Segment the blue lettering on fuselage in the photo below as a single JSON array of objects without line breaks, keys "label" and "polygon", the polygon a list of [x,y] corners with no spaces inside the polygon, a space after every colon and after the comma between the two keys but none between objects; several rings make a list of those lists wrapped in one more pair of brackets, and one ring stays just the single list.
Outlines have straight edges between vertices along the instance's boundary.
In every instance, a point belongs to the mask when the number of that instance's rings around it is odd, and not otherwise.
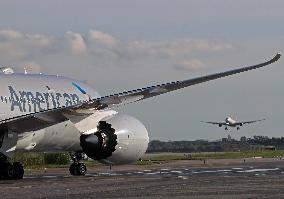
[{"label": "blue lettering on fuselage", "polygon": [[[59,107],[75,105],[81,103],[79,96],[76,94],[65,93],[47,92],[39,92],[23,91],[19,91],[17,92],[12,86],[8,86],[10,95],[11,103],[11,111],[30,112],[36,112],[46,110],[53,108],[57,108]],[[65,105],[60,103],[65,102]]]}]

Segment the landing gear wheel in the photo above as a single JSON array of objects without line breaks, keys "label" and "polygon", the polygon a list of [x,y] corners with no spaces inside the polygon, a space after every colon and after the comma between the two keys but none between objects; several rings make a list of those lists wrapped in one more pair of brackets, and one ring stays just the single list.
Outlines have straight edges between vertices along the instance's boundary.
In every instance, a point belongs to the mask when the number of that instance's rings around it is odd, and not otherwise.
[{"label": "landing gear wheel", "polygon": [[70,166],[69,170],[71,175],[75,175],[76,176],[81,175],[85,175],[87,171],[86,165],[83,163],[72,163]]},{"label": "landing gear wheel", "polygon": [[13,165],[14,172],[13,179],[22,179],[24,174],[24,170],[23,165],[19,162],[14,162]]},{"label": "landing gear wheel", "polygon": [[5,163],[3,166],[3,174],[2,172],[3,176],[2,174],[3,179],[8,180],[10,180],[14,178],[14,169],[12,164],[10,163]]},{"label": "landing gear wheel", "polygon": [[75,170],[76,166],[76,163],[72,163],[69,168],[69,171],[71,175],[76,175],[76,168]]},{"label": "landing gear wheel", "polygon": [[85,175],[87,171],[86,165],[83,163],[79,163],[77,166],[77,171],[79,174],[80,175]]},{"label": "landing gear wheel", "polygon": [[0,180],[15,180],[22,179],[24,174],[24,169],[21,163],[19,162],[10,163],[8,157],[7,157],[0,153]]}]

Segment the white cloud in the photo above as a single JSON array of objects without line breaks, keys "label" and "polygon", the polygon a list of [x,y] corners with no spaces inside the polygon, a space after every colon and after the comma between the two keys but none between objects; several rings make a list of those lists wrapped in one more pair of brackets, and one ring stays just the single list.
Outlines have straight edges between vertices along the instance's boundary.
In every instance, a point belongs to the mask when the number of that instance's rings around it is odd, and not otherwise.
[{"label": "white cloud", "polygon": [[179,63],[175,65],[175,68],[179,70],[185,70],[196,71],[200,70],[205,67],[205,65],[202,61],[195,59],[191,59],[193,60],[187,60],[180,62]]},{"label": "white cloud", "polygon": [[0,57],[2,64],[11,65],[15,63],[32,63],[36,71],[45,69],[37,66],[42,65],[52,67],[43,71],[47,71],[53,67],[57,66],[64,67],[78,66],[107,67],[139,67],[152,66],[157,67],[170,67],[177,70],[198,70],[205,67],[204,60],[196,59],[196,57],[202,57],[206,58],[206,55],[211,55],[215,53],[225,53],[234,50],[235,46],[227,42],[187,38],[180,38],[162,41],[148,41],[140,40],[124,42],[104,32],[96,30],[90,30],[87,35],[82,35],[76,32],[68,31],[61,37],[51,35],[29,34],[22,33],[17,31],[8,29],[9,30],[0,30]]},{"label": "white cloud", "polygon": [[112,36],[106,33],[96,30],[90,30],[89,33],[89,38],[91,42],[97,42],[108,46],[112,46],[116,45],[116,39]]},{"label": "white cloud", "polygon": [[232,44],[220,42],[213,42],[205,40],[201,40],[186,38],[182,38],[184,39],[178,39],[167,41],[150,42],[146,41],[135,41],[130,43],[129,46],[129,51],[135,53],[141,53],[150,55],[161,56],[175,56],[188,55],[188,57],[191,53],[200,52],[206,53],[210,52],[211,53],[219,51],[225,51],[232,50],[233,48]]},{"label": "white cloud", "polygon": [[79,33],[76,33],[69,31],[67,33],[66,31],[65,37],[67,41],[67,45],[68,45],[70,49],[73,54],[77,54],[78,55],[83,54],[87,52],[87,47],[85,42],[83,38]]},{"label": "white cloud", "polygon": [[0,30],[0,38],[5,38],[3,39],[12,40],[21,39],[25,36],[20,32],[14,30],[8,29],[6,30]]},{"label": "white cloud", "polygon": [[26,38],[27,42],[36,47],[49,47],[55,44],[55,39],[53,37],[44,35],[40,35],[36,34],[37,35],[26,35]]}]

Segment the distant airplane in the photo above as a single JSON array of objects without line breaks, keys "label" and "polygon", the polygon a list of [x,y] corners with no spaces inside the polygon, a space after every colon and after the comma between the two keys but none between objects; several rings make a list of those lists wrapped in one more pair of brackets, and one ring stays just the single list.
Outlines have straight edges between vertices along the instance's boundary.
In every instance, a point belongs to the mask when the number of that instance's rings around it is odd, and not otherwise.
[{"label": "distant airplane", "polygon": [[[276,62],[282,56],[278,53],[274,58],[259,64],[194,78],[181,81],[177,81],[121,92],[106,96],[101,96],[90,86],[81,81],[56,75],[14,73],[12,69],[8,68],[3,68],[0,77],[0,179],[22,179],[24,174],[24,169],[21,163],[17,162],[12,163],[8,162],[15,152],[69,152],[73,161],[69,169],[71,175],[84,175],[87,171],[86,166],[81,160],[86,155],[90,158],[108,164],[125,164],[136,161],[145,153],[148,146],[149,140],[148,132],[145,126],[140,121],[133,117],[122,113],[118,113],[117,108],[127,104],[140,101],[176,90],[239,73],[260,68]],[[176,106],[177,102],[174,101],[167,106]],[[158,118],[160,121],[164,118]],[[126,77],[125,81],[129,81]]]},{"label": "distant airplane", "polygon": [[245,124],[249,124],[265,120],[265,119],[256,120],[250,121],[238,122],[230,117],[227,117],[225,120],[225,122],[210,122],[202,121],[200,122],[207,123],[217,125],[220,127],[225,126],[225,130],[228,130],[228,127],[236,127],[238,131],[239,130],[241,125],[242,127]]}]

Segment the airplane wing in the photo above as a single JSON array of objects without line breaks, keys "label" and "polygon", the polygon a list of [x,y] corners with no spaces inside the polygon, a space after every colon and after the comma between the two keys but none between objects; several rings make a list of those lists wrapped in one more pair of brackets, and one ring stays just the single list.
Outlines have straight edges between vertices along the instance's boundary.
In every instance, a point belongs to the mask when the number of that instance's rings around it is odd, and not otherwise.
[{"label": "airplane wing", "polygon": [[187,87],[205,82],[224,77],[251,70],[263,67],[273,63],[277,61],[281,57],[281,53],[277,53],[271,60],[258,64],[228,71],[200,77],[195,78],[181,81],[176,81],[168,83],[142,88],[124,92],[102,97],[97,99],[91,100],[78,108],[93,108],[98,110],[108,108],[106,107],[111,107],[139,101],[152,97],[170,92],[176,90]]},{"label": "airplane wing", "polygon": [[205,123],[217,125],[221,126],[222,125],[226,125],[226,123],[219,122],[221,123],[217,122],[210,122],[202,121],[200,122]]},{"label": "airplane wing", "polygon": [[264,119],[259,119],[261,120],[248,121],[242,122],[238,122],[234,124],[238,125],[249,124],[261,121],[266,120]]},{"label": "airplane wing", "polygon": [[76,114],[82,110],[101,110],[108,109],[123,105],[130,103],[140,101],[152,97],[170,92],[176,90],[194,85],[228,76],[247,71],[260,68],[276,62],[281,56],[280,52],[271,59],[265,62],[258,64],[227,71],[185,80],[181,81],[176,81],[168,83],[156,85],[119,93],[90,100],[79,104],[66,107],[60,107],[24,115],[12,118],[10,118],[0,121],[0,124],[4,124],[10,128],[20,131],[29,131],[34,129],[38,129],[58,123],[68,119],[64,115],[64,113],[68,114],[69,113]]}]

